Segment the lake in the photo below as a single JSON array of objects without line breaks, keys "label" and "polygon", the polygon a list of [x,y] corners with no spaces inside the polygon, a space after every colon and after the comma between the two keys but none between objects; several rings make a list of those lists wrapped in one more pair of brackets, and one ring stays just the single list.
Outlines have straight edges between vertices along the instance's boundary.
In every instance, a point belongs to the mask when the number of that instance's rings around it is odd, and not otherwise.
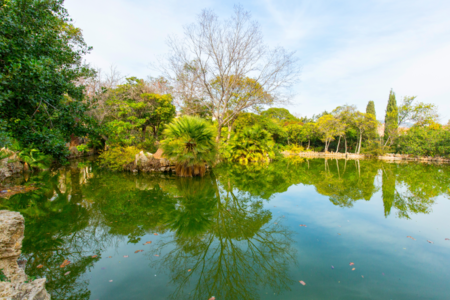
[{"label": "lake", "polygon": [[[168,173],[148,174],[116,173],[101,169],[91,162],[74,162],[60,170],[29,175],[16,179],[16,183],[37,186],[37,191],[12,196],[9,200],[0,199],[0,209],[19,211],[24,215],[26,224],[22,258],[27,260],[26,273],[31,276],[48,278],[47,289],[54,299],[211,299],[322,299],[450,299],[450,169],[449,165],[397,164],[377,161],[305,160],[296,158],[265,165],[219,165],[202,178],[178,178]],[[65,259],[71,262],[61,267]]]}]

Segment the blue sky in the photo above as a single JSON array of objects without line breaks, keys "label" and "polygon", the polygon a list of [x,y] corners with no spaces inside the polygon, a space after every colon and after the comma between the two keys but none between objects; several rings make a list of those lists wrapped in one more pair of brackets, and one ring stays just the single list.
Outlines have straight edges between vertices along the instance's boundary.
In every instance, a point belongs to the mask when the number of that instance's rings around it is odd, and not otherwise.
[{"label": "blue sky", "polygon": [[450,0],[396,0],[317,0],[311,1],[275,0],[243,1],[239,2],[206,0],[202,1],[108,0],[66,0],[66,7],[77,26],[83,29],[85,39],[94,49],[86,59],[94,66],[107,69],[113,64],[122,74],[144,78],[158,75],[148,67],[167,51],[166,41],[169,34],[181,34],[184,25],[194,22],[201,10],[207,8],[212,9],[220,16],[225,18],[231,14],[234,4],[241,4],[259,22],[266,41],[270,46],[279,46],[295,51],[301,62],[302,73],[295,88],[296,95],[288,109],[298,114],[310,116],[343,104],[355,104],[363,112],[369,100],[375,100],[378,119],[383,119],[389,91],[392,87],[397,94],[397,101],[404,96],[417,95],[417,100],[438,105],[442,123],[447,123],[450,117]]}]

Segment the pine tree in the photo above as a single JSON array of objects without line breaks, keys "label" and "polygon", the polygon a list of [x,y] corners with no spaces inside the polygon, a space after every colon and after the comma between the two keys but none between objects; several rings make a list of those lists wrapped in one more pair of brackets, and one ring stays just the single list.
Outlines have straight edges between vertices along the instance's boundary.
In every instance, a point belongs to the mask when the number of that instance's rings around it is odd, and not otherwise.
[{"label": "pine tree", "polygon": [[374,101],[369,101],[367,106],[366,109],[366,113],[370,113],[371,114],[376,118],[376,114]]},{"label": "pine tree", "polygon": [[385,123],[385,133],[384,138],[386,142],[389,137],[389,133],[392,132],[396,132],[398,128],[398,109],[395,94],[391,88],[391,90],[389,96],[389,98],[386,110]]}]

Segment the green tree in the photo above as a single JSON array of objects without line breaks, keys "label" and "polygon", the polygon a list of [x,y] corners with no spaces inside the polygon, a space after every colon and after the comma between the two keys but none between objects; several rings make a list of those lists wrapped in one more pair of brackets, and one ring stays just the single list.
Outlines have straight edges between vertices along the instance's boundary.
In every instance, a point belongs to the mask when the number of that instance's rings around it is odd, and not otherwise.
[{"label": "green tree", "polygon": [[395,136],[398,130],[398,122],[399,120],[397,103],[396,101],[395,94],[391,88],[391,90],[389,96],[389,98],[386,110],[385,123],[385,129],[384,138],[387,144],[391,137],[391,143],[392,141],[392,137]]},{"label": "green tree", "polygon": [[299,119],[290,113],[288,109],[282,108],[269,108],[268,110],[261,112],[261,116],[262,115],[269,118],[278,120],[279,121],[299,121]]},{"label": "green tree", "polygon": [[76,84],[77,78],[93,76],[93,71],[83,64],[82,57],[91,50],[84,41],[81,30],[73,25],[66,10],[63,6],[63,1],[57,0],[36,1],[32,0],[19,0],[15,1],[1,1],[0,21],[0,118],[8,122],[8,131],[25,147],[32,147],[63,161],[68,153],[65,143],[69,140],[71,134],[78,136],[94,135],[95,123],[85,115],[89,105],[83,102],[83,92],[84,86]]},{"label": "green tree", "polygon": [[417,96],[404,96],[403,100],[398,109],[399,113],[398,125],[400,125],[408,122],[412,122],[419,125],[427,125],[435,123],[438,121],[438,117],[437,109],[436,105],[432,104],[421,103],[413,104],[413,103]]},{"label": "green tree", "polygon": [[338,121],[333,115],[329,114],[321,117],[317,122],[317,128],[321,135],[321,139],[325,142],[325,147],[324,151],[327,152],[331,141],[334,140],[336,135],[338,135]]},{"label": "green tree", "polygon": [[361,150],[362,141],[364,132],[365,133],[372,132],[377,126],[377,122],[372,114],[365,114],[360,112],[356,112],[354,115],[353,120],[353,125],[358,131],[359,135],[359,139],[357,149],[357,153],[359,154]]},{"label": "green tree", "polygon": [[366,109],[366,113],[371,114],[376,118],[376,114],[374,101],[369,101],[367,106]]},{"label": "green tree", "polygon": [[205,164],[214,164],[217,152],[217,147],[214,138],[214,128],[206,121],[197,117],[184,116],[167,125],[163,133],[165,137],[161,142],[161,147],[164,152],[164,156],[176,163],[176,172],[178,176],[202,176],[206,173],[206,168]]}]

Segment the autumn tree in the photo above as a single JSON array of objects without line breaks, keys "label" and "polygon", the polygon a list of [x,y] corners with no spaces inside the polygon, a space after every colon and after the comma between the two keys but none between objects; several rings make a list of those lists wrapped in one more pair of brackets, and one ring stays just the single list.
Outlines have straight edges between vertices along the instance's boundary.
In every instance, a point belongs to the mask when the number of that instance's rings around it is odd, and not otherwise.
[{"label": "autumn tree", "polygon": [[[159,66],[171,81],[175,83],[179,80],[185,80],[181,89],[175,92],[178,100],[195,99],[209,108],[217,124],[217,134],[216,141],[220,140],[222,128],[239,113],[247,109],[284,102],[289,99],[289,89],[298,78],[299,72],[296,59],[293,52],[288,52],[282,48],[270,49],[264,42],[259,24],[253,21],[249,13],[243,10],[241,6],[236,6],[233,15],[228,20],[221,20],[212,10],[203,10],[196,22],[184,27],[184,38],[171,37],[168,42],[170,51],[165,64]],[[256,96],[262,91],[271,97],[262,97]],[[185,66],[189,66],[188,73]],[[175,89],[179,86],[174,84]],[[238,97],[236,93],[241,93]]]}]

